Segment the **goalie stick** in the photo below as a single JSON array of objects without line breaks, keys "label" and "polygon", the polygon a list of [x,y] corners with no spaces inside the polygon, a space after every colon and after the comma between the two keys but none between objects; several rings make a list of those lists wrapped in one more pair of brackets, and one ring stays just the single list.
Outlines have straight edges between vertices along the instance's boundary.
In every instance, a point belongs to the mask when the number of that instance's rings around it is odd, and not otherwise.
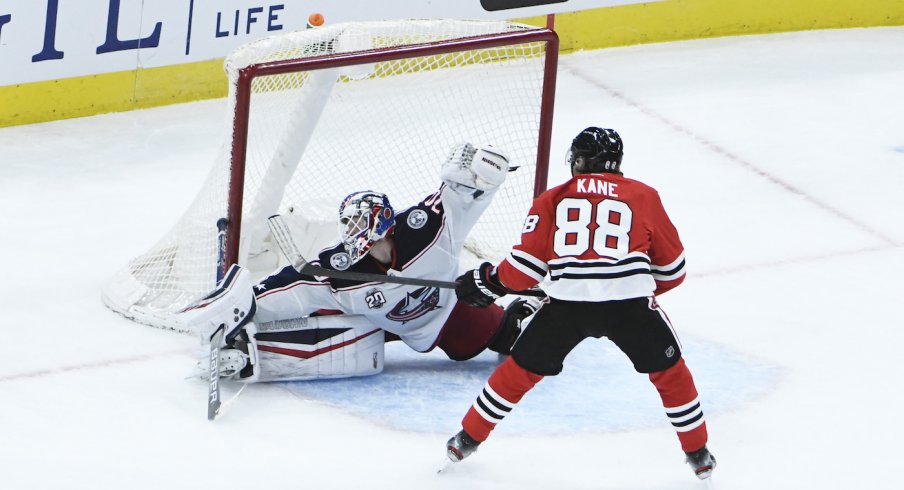
[{"label": "goalie stick", "polygon": [[227,268],[225,263],[226,239],[227,226],[228,222],[226,218],[221,218],[216,222],[217,232],[217,260],[216,279],[218,284],[223,280],[225,272]]},{"label": "goalie stick", "polygon": [[248,384],[243,383],[237,392],[224,402],[223,395],[220,384],[220,353],[225,331],[225,325],[220,325],[211,337],[210,351],[208,369],[208,404],[207,417],[211,422],[224,413],[229,406],[236,401]]},{"label": "goalie stick", "polygon": [[211,337],[210,342],[209,368],[208,405],[207,416],[208,420],[214,420],[218,413],[221,405],[219,381],[219,347],[223,341],[225,325],[220,325]]},{"label": "goalie stick", "polygon": [[[273,215],[268,220],[268,224],[280,250],[295,270],[302,274],[360,281],[375,282],[434,287],[449,289],[455,289],[457,282],[393,276],[378,274],[335,270],[312,264],[306,261],[299,251],[291,235],[287,225],[281,215]],[[543,297],[547,295],[541,290],[529,290],[516,292],[521,295]]]}]

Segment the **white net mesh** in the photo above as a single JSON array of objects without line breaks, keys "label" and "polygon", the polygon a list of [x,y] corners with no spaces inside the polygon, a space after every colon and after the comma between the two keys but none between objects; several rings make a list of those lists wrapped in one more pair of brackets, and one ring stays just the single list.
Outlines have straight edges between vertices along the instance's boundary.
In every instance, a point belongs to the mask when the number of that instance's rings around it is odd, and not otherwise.
[{"label": "white net mesh", "polygon": [[[532,199],[540,118],[545,42],[533,42],[344,67],[258,77],[253,79],[249,117],[239,263],[267,273],[279,265],[276,253],[270,252],[265,218],[277,212],[286,215],[296,239],[307,244],[306,253],[336,240],[337,205],[343,197],[354,191],[371,190],[386,193],[397,211],[414,204],[438,188],[440,163],[455,143],[491,144],[507,152],[519,170],[511,173],[469,238],[467,248],[479,256],[497,260],[517,241],[521,223]],[[218,250],[216,221],[227,214],[231,143],[231,137],[223,147],[201,192],[174,228],[150,251],[132,260],[104,289],[104,302],[113,309],[142,323],[184,330],[172,314],[215,288]],[[536,29],[513,23],[442,20],[340,24],[263,39],[242,47],[227,58],[231,107],[235,107],[237,78],[240,69],[267,61],[298,59]]]}]

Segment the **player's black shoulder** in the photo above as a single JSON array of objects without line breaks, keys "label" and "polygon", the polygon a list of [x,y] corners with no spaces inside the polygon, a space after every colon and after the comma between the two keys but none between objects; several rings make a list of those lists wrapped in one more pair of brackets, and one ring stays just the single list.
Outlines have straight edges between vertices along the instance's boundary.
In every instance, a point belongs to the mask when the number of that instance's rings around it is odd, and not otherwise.
[{"label": "player's black shoulder", "polygon": [[[381,268],[377,261],[368,254],[352,265],[349,255],[342,244],[339,244],[323,250],[319,253],[318,258],[321,266],[325,268],[340,271],[345,271],[366,273],[373,274],[385,274],[385,269]],[[353,287],[370,281],[353,280],[342,278],[328,278],[327,281],[333,289],[339,289]]]},{"label": "player's black shoulder", "polygon": [[396,216],[396,228],[393,236],[396,256],[396,268],[401,268],[417,257],[426,249],[434,244],[443,226],[443,211],[440,204],[430,205],[425,202],[421,202],[417,205],[407,209]]},{"label": "player's black shoulder", "polygon": [[[280,289],[301,281],[312,283],[322,282],[318,278],[308,274],[303,274],[297,271],[290,265],[289,265],[263,279],[257,287],[256,285],[255,292],[259,296],[275,289]],[[343,267],[342,263],[348,263],[348,257],[340,243],[335,246],[322,250],[318,255],[318,260],[321,266],[331,269],[339,270]]]},{"label": "player's black shoulder", "polygon": [[319,252],[318,257],[319,265],[325,268],[342,271],[350,269],[351,261],[347,252],[341,243],[338,243],[333,246],[324,249]]}]

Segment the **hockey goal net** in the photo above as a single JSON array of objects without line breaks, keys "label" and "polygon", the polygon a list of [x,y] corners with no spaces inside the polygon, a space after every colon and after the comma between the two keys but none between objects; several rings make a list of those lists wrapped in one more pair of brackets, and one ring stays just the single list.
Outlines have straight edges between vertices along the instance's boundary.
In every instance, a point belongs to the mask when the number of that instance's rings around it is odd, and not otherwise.
[{"label": "hockey goal net", "polygon": [[282,213],[308,259],[337,238],[337,205],[344,196],[359,189],[386,192],[397,211],[417,203],[438,188],[440,164],[455,143],[491,144],[507,152],[518,169],[510,174],[468,239],[466,248],[479,258],[498,259],[518,240],[520,226],[534,196],[545,188],[558,47],[557,37],[550,30],[506,22],[422,20],[339,24],[265,38],[240,47],[224,61],[229,81],[229,110],[232,117],[231,132],[198,196],[174,227],[150,250],[132,260],[103,287],[104,304],[139,323],[188,331],[173,314],[213,290],[225,264],[240,263],[261,277],[284,264],[268,233],[266,219],[273,214]]}]

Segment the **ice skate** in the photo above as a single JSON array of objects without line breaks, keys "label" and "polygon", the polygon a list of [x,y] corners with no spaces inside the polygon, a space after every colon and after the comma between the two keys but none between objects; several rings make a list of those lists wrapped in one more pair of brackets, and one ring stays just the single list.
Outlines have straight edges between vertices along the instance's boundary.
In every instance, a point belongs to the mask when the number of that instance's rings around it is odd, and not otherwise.
[{"label": "ice skate", "polygon": [[248,355],[237,349],[223,349],[220,351],[219,370],[220,377],[232,377],[243,370],[247,366],[249,357]]},{"label": "ice skate", "polygon": [[[239,373],[248,366],[249,356],[240,350],[232,348],[222,348],[219,352],[219,378],[237,378],[237,373]],[[186,379],[200,379],[205,380],[209,378],[210,364],[209,358],[205,358],[198,360],[191,375],[187,376]]]},{"label": "ice skate", "polygon": [[467,457],[477,450],[480,443],[467,434],[464,430],[462,430],[447,441],[447,457],[453,462],[459,462]]},{"label": "ice skate", "polygon": [[686,453],[686,461],[692,468],[695,474],[699,479],[704,480],[710,478],[713,470],[716,466],[716,460],[705,446],[697,451]]}]

